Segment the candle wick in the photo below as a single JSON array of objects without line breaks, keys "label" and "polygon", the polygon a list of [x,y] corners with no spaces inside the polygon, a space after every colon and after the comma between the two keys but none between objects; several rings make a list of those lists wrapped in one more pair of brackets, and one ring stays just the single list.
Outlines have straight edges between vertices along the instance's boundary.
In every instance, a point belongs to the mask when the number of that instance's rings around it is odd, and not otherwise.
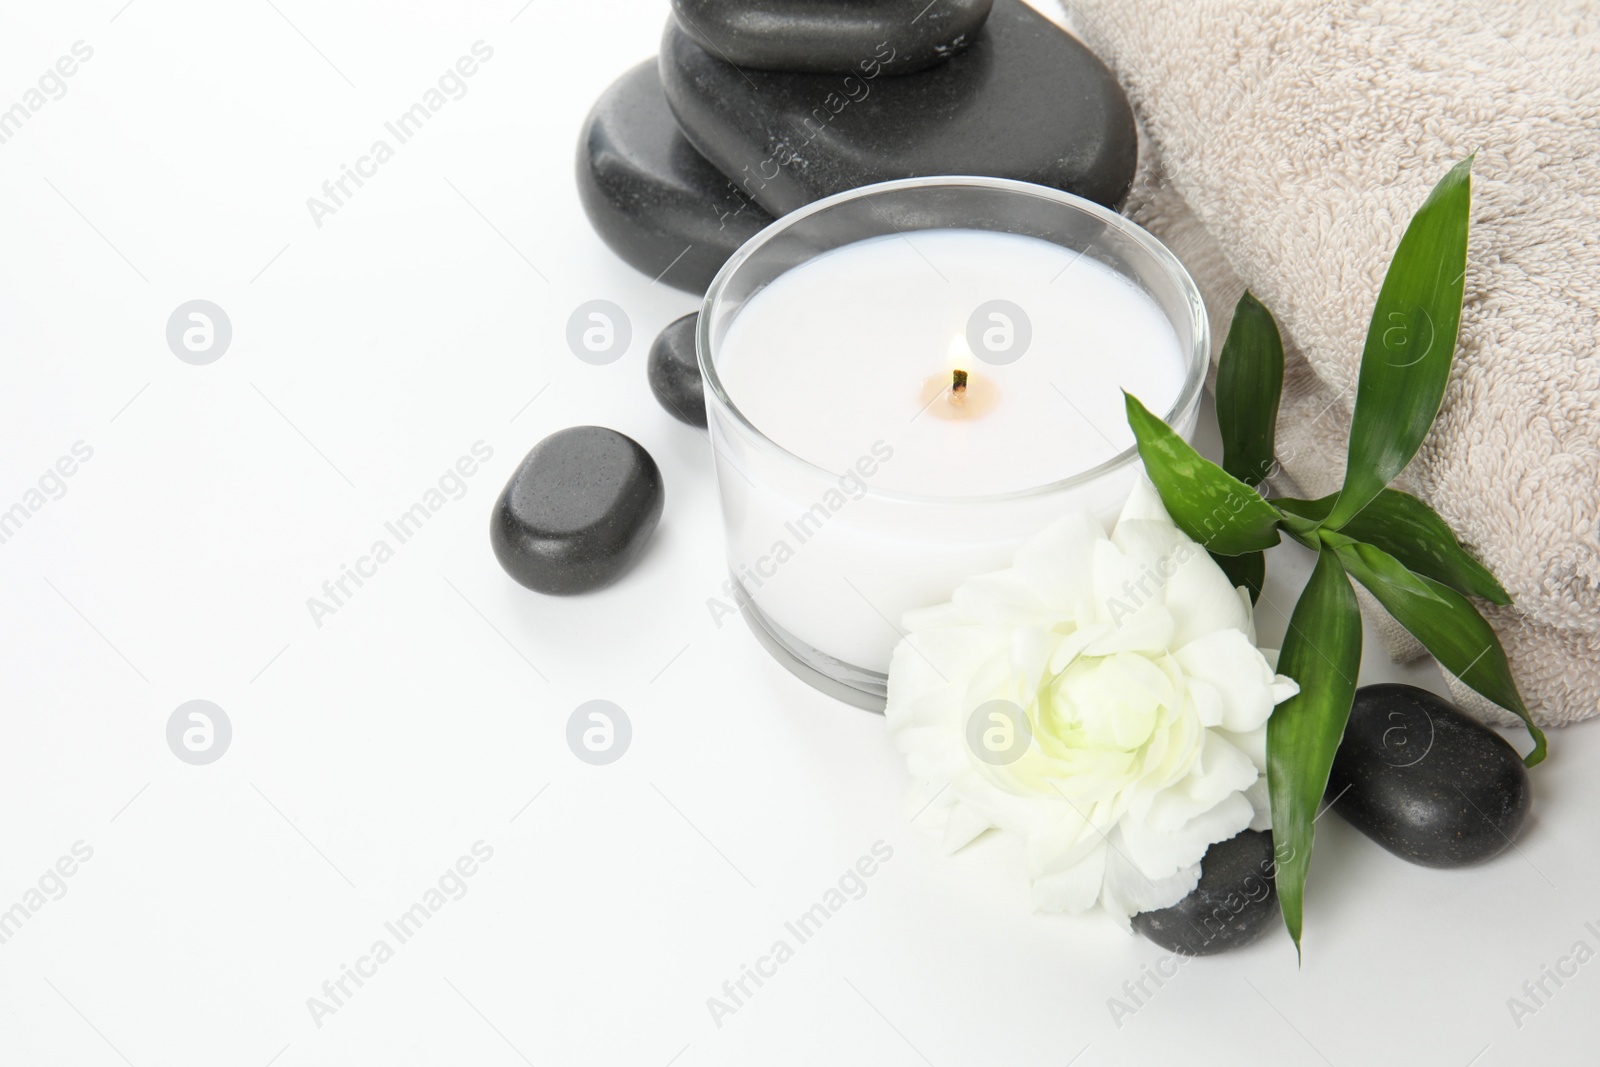
[{"label": "candle wick", "polygon": [[968,385],[968,371],[956,368],[952,373],[952,383],[950,389],[952,402],[964,402]]}]

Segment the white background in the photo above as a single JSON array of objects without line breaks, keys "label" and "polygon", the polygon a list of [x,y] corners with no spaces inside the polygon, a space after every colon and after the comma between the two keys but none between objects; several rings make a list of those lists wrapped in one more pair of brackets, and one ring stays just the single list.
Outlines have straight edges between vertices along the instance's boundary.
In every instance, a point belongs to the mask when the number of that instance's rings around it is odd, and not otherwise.
[{"label": "white background", "polygon": [[[1015,846],[992,838],[948,859],[906,819],[904,769],[877,718],[811,693],[767,658],[736,619],[716,628],[705,605],[724,579],[715,491],[705,439],[660,411],[645,386],[644,353],[656,330],[696,302],[624,267],[589,231],[573,190],[573,148],[587,107],[614,77],[655,50],[665,2],[426,4],[107,0],[73,5],[8,4],[0,33],[0,108],[9,107],[79,39],[95,54],[0,151],[4,210],[0,510],[11,506],[80,439],[94,454],[0,551],[4,740],[0,748],[0,910],[16,902],[79,840],[94,854],[0,951],[0,1063],[77,1065],[438,1063],[1095,1064],[1275,1059],[1286,1064],[1575,1062],[1590,1056],[1600,963],[1587,964],[1518,1030],[1505,1002],[1600,923],[1593,822],[1600,727],[1561,731],[1536,779],[1536,814],[1518,848],[1480,869],[1439,873],[1402,863],[1331,816],[1319,823],[1303,969],[1281,931],[1231,956],[1189,963],[1134,1016],[1114,1024],[1106,1001],[1164,953],[1102,919],[1031,915]],[[643,442],[664,469],[668,508],[648,554],[623,582],[594,596],[546,600],[503,575],[486,543],[492,500],[526,449],[554,429],[587,421],[614,426]],[[305,203],[481,38],[495,54],[430,123],[319,229]],[[705,1003],[881,838],[894,858],[734,1016],[715,1027]],[[453,900],[319,1028],[306,1004],[480,839],[494,854]],[[305,605],[481,439],[494,458],[319,629]],[[574,359],[563,338],[571,309],[595,297],[619,302],[635,326],[627,357],[601,368]],[[581,764],[564,743],[567,715],[592,697],[617,701],[633,720],[632,748],[613,766]],[[216,301],[232,318],[232,347],[209,367],[180,363],[164,341],[171,310],[194,297]],[[233,721],[232,748],[210,767],[180,763],[164,740],[168,715],[196,697],[216,701]],[[1280,548],[1260,628],[1274,640],[1305,568]],[[1396,671],[1369,644],[1365,682],[1403,676],[1440,688],[1432,666]]]}]

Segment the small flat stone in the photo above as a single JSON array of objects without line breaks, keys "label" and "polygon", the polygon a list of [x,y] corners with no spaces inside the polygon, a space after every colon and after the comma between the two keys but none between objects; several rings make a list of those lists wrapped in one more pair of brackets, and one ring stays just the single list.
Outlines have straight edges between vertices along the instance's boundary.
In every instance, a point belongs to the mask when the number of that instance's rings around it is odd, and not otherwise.
[{"label": "small flat stone", "polygon": [[698,150],[768,211],[778,216],[828,195],[867,184],[899,178],[955,174],[1012,178],[1059,188],[1109,206],[1117,205],[1129,188],[1136,164],[1136,134],[1131,108],[1111,72],[1079,42],[1018,0],[994,0],[992,13],[966,50],[937,66],[905,78],[744,70],[705,50],[669,18],[660,57],[662,87],[681,128]]},{"label": "small flat stone", "polygon": [[648,380],[653,394],[666,410],[681,421],[704,429],[707,425],[702,380],[697,359],[695,334],[698,321],[698,311],[684,316],[668,324],[652,344],[647,361]]},{"label": "small flat stone", "polygon": [[537,444],[516,469],[496,503],[489,532],[495,555],[507,573],[521,584],[542,593],[566,595],[598,589],[618,579],[641,554],[664,511],[663,477],[651,455],[633,439],[603,426],[577,426],[558,431]]},{"label": "small flat stone", "polygon": [[1512,845],[1531,810],[1531,781],[1521,758],[1504,738],[1431,692],[1403,684],[1382,684],[1360,688],[1331,771],[1326,795],[1336,813],[1395,855],[1424,866],[1454,868],[1486,861]]},{"label": "small flat stone", "polygon": [[1214,955],[1256,941],[1271,925],[1278,913],[1273,843],[1270,831],[1246,831],[1231,839],[1211,845],[1202,861],[1199,884],[1186,898],[1167,908],[1133,916],[1132,926],[1150,940],[1171,951],[1186,955]]},{"label": "small flat stone", "polygon": [[595,230],[615,253],[645,275],[689,292],[703,293],[722,264],[746,240],[773,220],[690,145],[678,128],[662,94],[655,59],[631,68],[602,95],[584,123],[577,152],[577,177],[580,200]]},{"label": "small flat stone", "polygon": [[824,0],[673,0],[674,11],[685,32],[706,50],[735,65],[759,70],[830,73],[904,74],[924,69],[965,50],[988,16],[993,0],[853,0],[849,3]]}]

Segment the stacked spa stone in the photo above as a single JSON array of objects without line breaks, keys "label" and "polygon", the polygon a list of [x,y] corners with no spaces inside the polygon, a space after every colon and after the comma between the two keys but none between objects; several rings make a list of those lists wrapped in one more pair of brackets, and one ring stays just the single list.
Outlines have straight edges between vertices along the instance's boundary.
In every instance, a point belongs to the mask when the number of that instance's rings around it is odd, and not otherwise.
[{"label": "stacked spa stone", "polygon": [[702,293],[730,254],[775,217],[837,192],[888,179],[951,174],[1005,177],[1051,186],[1115,207],[1133,179],[1137,147],[1131,110],[1110,71],[1082,45],[1019,0],[674,0],[658,58],[629,69],[598,101],[584,125],[578,153],[578,183],[584,207],[597,232],[618,255],[647,275],[687,291]]}]

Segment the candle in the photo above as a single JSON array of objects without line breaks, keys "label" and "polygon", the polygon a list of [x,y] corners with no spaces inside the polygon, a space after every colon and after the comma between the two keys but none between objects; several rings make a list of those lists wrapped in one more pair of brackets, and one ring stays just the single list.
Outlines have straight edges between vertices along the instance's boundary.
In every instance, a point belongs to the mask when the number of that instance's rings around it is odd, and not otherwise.
[{"label": "candle", "polygon": [[[719,369],[730,400],[776,445],[825,470],[843,472],[881,438],[895,453],[871,482],[874,488],[922,495],[987,496],[1047,485],[1110,460],[1134,443],[1125,419],[1121,388],[1136,395],[1152,410],[1167,411],[1182,389],[1187,362],[1175,330],[1152,298],[1110,267],[1040,238],[964,229],[944,229],[872,238],[831,250],[781,275],[750,301],[727,329]],[[1026,350],[1007,363],[990,362],[996,353],[1011,356],[1027,328]],[[975,314],[981,358],[967,336]],[[1002,297],[1016,310],[985,310]],[[951,389],[956,371],[965,379],[961,390]]]},{"label": "candle", "polygon": [[952,178],[894,182],[841,194],[780,220],[742,249],[714,283],[701,318],[699,341],[728,543],[730,586],[762,640],[800,675],[858,703],[881,706],[884,676],[905,610],[946,600],[961,579],[1006,565],[1017,546],[1059,516],[1080,507],[1112,520],[1140,469],[1123,413],[1123,389],[1189,432],[1208,345],[1203,309],[1188,277],[1165,249],[1126,220],[1070,195],[1014,182]]}]

